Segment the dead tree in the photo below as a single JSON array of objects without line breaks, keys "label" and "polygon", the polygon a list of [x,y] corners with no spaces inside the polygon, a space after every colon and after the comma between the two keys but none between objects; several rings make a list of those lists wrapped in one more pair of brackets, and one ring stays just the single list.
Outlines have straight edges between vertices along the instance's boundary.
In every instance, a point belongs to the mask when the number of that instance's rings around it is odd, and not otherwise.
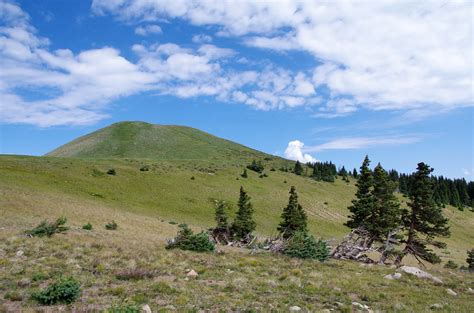
[{"label": "dead tree", "polygon": [[359,227],[351,231],[343,240],[334,250],[331,255],[333,258],[340,259],[355,260],[360,262],[369,263],[373,263],[373,260],[366,255],[368,252],[375,251],[372,247],[372,244],[374,240],[373,236],[363,228]]},{"label": "dead tree", "polygon": [[399,239],[398,241],[397,235],[401,230],[403,228],[399,227],[387,233],[387,237],[384,245],[380,248],[381,256],[379,260],[379,264],[384,264],[387,258],[391,255],[393,255],[394,247],[394,246],[399,244]]}]

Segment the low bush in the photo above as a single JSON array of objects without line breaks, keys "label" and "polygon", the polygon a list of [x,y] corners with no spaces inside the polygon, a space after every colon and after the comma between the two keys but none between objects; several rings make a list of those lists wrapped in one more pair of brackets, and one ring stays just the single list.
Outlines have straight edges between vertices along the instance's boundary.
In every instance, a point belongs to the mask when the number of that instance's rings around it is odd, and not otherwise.
[{"label": "low bush", "polygon": [[116,175],[116,170],[112,168],[108,170],[107,173],[109,175]]},{"label": "low bush", "polygon": [[170,249],[177,248],[184,250],[203,252],[214,251],[215,249],[215,244],[210,240],[209,235],[205,232],[201,232],[195,235],[192,230],[185,224],[182,224],[178,226],[180,229],[176,237],[168,242],[166,249]]},{"label": "low bush", "polygon": [[56,233],[61,233],[66,231],[70,228],[64,225],[67,223],[67,218],[63,217],[59,217],[56,221],[52,223],[47,221],[46,220],[42,222],[36,227],[32,229],[25,232],[28,235],[35,237],[43,237],[45,236],[50,237]]},{"label": "low bush", "polygon": [[140,167],[140,171],[149,171],[149,169],[150,169],[148,165],[144,165]]},{"label": "low bush", "polygon": [[114,221],[112,221],[110,222],[105,225],[105,229],[110,230],[116,230],[118,228],[118,224]]},{"label": "low bush", "polygon": [[61,277],[51,284],[45,289],[41,291],[32,293],[32,299],[35,300],[41,304],[50,305],[62,303],[63,304],[69,304],[75,301],[79,298],[81,291],[80,287],[80,283],[73,278],[72,277],[66,278]]},{"label": "low bush", "polygon": [[449,260],[444,266],[444,268],[451,269],[457,269],[458,267],[458,265],[454,262],[451,260]]},{"label": "low bush", "polygon": [[89,222],[88,223],[83,225],[82,228],[82,229],[87,230],[92,230],[93,228],[92,224]]},{"label": "low bush", "polygon": [[329,257],[329,249],[327,245],[324,241],[320,240],[316,240],[314,237],[303,232],[296,232],[294,236],[287,241],[283,250],[283,254],[293,257],[305,259],[315,259],[321,261],[321,262],[327,260]]}]

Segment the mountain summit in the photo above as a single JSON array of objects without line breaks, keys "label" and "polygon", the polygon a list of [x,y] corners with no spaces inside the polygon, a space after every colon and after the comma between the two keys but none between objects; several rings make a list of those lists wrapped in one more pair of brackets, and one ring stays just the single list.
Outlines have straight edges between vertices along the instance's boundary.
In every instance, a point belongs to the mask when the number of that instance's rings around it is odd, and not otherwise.
[{"label": "mountain summit", "polygon": [[200,130],[186,126],[158,125],[142,122],[119,122],[76,139],[48,153],[46,156],[88,158],[131,158],[167,160],[175,159],[182,160],[207,160],[211,159],[218,160],[262,158],[269,155],[233,142],[212,135]]}]

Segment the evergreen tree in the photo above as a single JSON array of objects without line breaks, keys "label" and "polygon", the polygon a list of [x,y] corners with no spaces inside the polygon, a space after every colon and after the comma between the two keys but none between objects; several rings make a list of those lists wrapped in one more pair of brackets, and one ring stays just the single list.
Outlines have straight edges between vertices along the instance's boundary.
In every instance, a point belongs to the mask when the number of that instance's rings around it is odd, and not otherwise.
[{"label": "evergreen tree", "polygon": [[[382,243],[386,243],[390,234],[401,225],[401,216],[400,203],[394,194],[396,187],[396,183],[390,179],[388,174],[379,163],[374,169],[373,178],[373,187],[372,194],[374,202],[373,203],[373,208],[367,219],[368,222],[364,224],[364,228],[370,233],[373,239]],[[379,262],[383,263],[391,251],[386,247]]]},{"label": "evergreen tree", "polygon": [[234,222],[232,226],[232,231],[234,238],[241,240],[249,239],[250,235],[254,231],[256,227],[256,223],[253,219],[253,207],[250,201],[251,198],[247,195],[246,191],[241,186],[240,190],[240,194],[238,202],[238,210]]},{"label": "evergreen tree", "polygon": [[285,238],[290,238],[297,232],[307,233],[307,216],[303,208],[298,202],[298,196],[296,190],[294,186],[292,186],[289,193],[290,193],[289,201],[288,205],[284,208],[281,216],[282,220],[277,228],[281,235]]},{"label": "evergreen tree", "polygon": [[417,170],[413,175],[410,197],[409,210],[403,210],[402,215],[404,226],[407,232],[407,238],[405,241],[405,247],[398,257],[395,263],[399,264],[405,255],[410,254],[414,255],[418,261],[425,260],[431,263],[440,263],[439,257],[428,248],[428,244],[440,248],[445,248],[445,244],[434,239],[439,236],[450,236],[449,227],[447,224],[448,220],[443,216],[441,208],[435,204],[433,198],[432,181],[429,174],[434,170],[422,162],[418,164]]},{"label": "evergreen tree", "polygon": [[217,200],[215,204],[215,219],[217,224],[216,228],[220,230],[224,230],[228,229],[228,217],[226,211],[228,207],[227,203],[226,202],[221,200]]},{"label": "evergreen tree", "polygon": [[358,173],[356,169],[357,168],[354,168],[352,174],[353,177],[356,178],[358,177]]},{"label": "evergreen tree", "polygon": [[243,173],[241,175],[242,178],[248,178],[248,176],[247,169],[244,169]]},{"label": "evergreen tree", "polygon": [[466,253],[468,253],[468,259],[467,257],[466,261],[468,264],[468,268],[470,272],[474,272],[474,249],[472,249]]},{"label": "evergreen tree", "polygon": [[294,172],[294,174],[298,175],[302,175],[304,171],[304,170],[300,162],[298,161],[296,161],[293,172]]},{"label": "evergreen tree", "polygon": [[345,225],[353,229],[360,227],[360,226],[365,227],[367,223],[368,218],[372,211],[374,206],[374,200],[372,195],[373,181],[372,173],[369,167],[370,163],[368,156],[366,156],[360,169],[360,173],[356,184],[357,188],[356,197],[357,198],[352,200],[352,205],[348,207],[348,208],[351,213],[349,220]]}]

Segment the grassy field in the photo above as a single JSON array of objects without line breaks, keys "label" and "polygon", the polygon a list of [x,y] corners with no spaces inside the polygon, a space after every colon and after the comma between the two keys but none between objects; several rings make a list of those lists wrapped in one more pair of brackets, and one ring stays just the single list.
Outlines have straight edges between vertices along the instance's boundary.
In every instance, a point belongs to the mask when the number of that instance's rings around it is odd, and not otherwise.
[{"label": "grassy field", "polygon": [[[186,158],[184,149],[153,151],[153,157],[134,159],[127,147],[120,144],[136,124],[122,123],[105,137],[118,139],[104,146],[98,139],[104,136],[101,132],[56,150],[53,154],[91,152],[79,158],[10,156],[0,156],[0,311],[36,310],[39,306],[29,297],[32,292],[48,284],[59,274],[72,275],[80,281],[83,289],[80,300],[67,310],[103,310],[125,298],[138,304],[148,303],[154,311],[162,309],[166,311],[228,310],[285,311],[294,304],[308,311],[331,309],[346,312],[357,309],[350,304],[354,301],[368,305],[372,310],[418,312],[429,311],[432,304],[440,303],[443,311],[470,312],[473,296],[466,289],[472,287],[472,274],[443,269],[442,265],[450,260],[462,265],[474,240],[474,213],[447,207],[444,213],[449,217],[452,236],[446,240],[448,248],[439,252],[444,263],[428,269],[443,278],[444,284],[438,285],[405,275],[400,280],[388,281],[383,276],[396,270],[384,266],[364,267],[352,262],[331,261],[323,264],[311,261],[300,261],[265,253],[251,255],[250,250],[224,248],[222,253],[204,254],[164,250],[165,239],[175,235],[178,223],[186,223],[197,231],[214,226],[214,199],[226,200],[231,206],[229,214],[234,215],[240,186],[244,186],[252,198],[257,224],[257,234],[260,239],[275,235],[282,209],[287,203],[290,186],[296,186],[301,203],[308,214],[310,233],[335,245],[349,230],[343,225],[348,215],[347,208],[355,192],[354,180],[347,183],[339,179],[332,183],[319,182],[278,170],[283,166],[288,166],[292,163],[203,133],[195,141],[196,131],[188,128],[167,128],[151,133],[164,144],[171,144],[163,132],[184,133],[178,144],[193,144],[197,151],[192,159]],[[65,215],[71,228],[67,233],[48,238],[26,238],[23,233],[45,219],[53,219]],[[248,170],[249,178],[240,177],[244,167],[254,158],[264,160],[266,177]],[[127,280],[117,278],[117,273],[124,270],[149,272],[151,277]],[[132,132],[134,141],[155,126],[138,124],[140,131]],[[104,225],[114,219],[120,227],[114,231],[105,230]],[[186,278],[186,269],[195,269],[200,275],[194,279]],[[112,149],[118,153],[112,158],[102,158],[101,153],[111,153]],[[92,232],[81,229],[88,221],[94,226]],[[446,288],[454,289],[459,296],[447,295]],[[211,144],[223,148],[216,151],[208,148]],[[117,175],[106,174],[113,167]],[[20,250],[24,252],[23,257],[15,254]],[[146,165],[149,171],[139,170]]]}]

